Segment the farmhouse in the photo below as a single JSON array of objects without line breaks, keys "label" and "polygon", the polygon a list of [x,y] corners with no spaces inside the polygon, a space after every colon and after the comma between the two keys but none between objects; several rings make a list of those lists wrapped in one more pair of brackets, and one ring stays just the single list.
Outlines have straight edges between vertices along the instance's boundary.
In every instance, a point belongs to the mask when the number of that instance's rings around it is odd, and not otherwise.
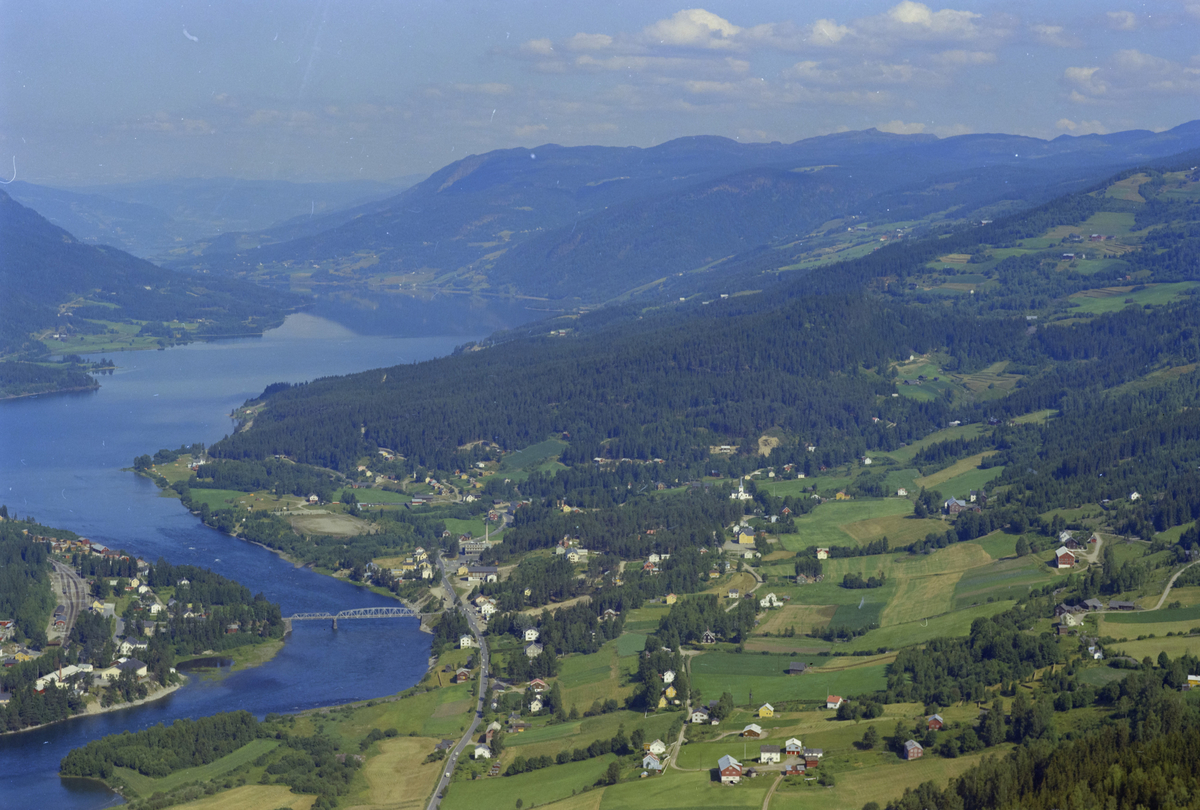
[{"label": "farmhouse", "polygon": [[838,709],[841,705],[843,701],[842,697],[834,695],[827,696],[827,709]]},{"label": "farmhouse", "polygon": [[771,763],[779,763],[781,760],[781,750],[779,745],[762,745],[760,748],[760,763],[764,764]]},{"label": "farmhouse", "polygon": [[942,730],[944,727],[944,720],[941,715],[936,713],[927,717],[927,729],[932,730]]},{"label": "farmhouse", "polygon": [[529,684],[530,689],[536,693],[540,693],[544,691],[548,688],[548,684],[543,680],[539,678],[534,678]]},{"label": "farmhouse", "polygon": [[523,636],[525,641],[530,642],[534,642],[538,640],[540,633],[536,628],[531,627],[524,630]]},{"label": "farmhouse", "polygon": [[491,753],[490,748],[486,745],[477,745],[473,752],[473,758],[477,760],[482,758],[487,759],[491,759]]},{"label": "farmhouse", "polygon": [[742,764],[729,755],[723,755],[718,762],[718,770],[722,784],[737,784],[740,780],[742,776]]},{"label": "farmhouse", "polygon": [[743,730],[742,735],[743,737],[758,738],[764,736],[762,728],[756,724],[748,724]]},{"label": "farmhouse", "polygon": [[543,703],[540,697],[535,696],[530,703],[530,710],[532,713],[536,713],[540,712],[543,707]]},{"label": "farmhouse", "polygon": [[463,683],[471,680],[471,670],[466,668],[459,668],[455,674],[455,683]]},{"label": "farmhouse", "polygon": [[768,703],[764,703],[758,710],[757,717],[764,718],[774,717],[774,709],[772,705]]},{"label": "farmhouse", "polygon": [[713,644],[717,642],[717,638],[715,634],[710,630],[706,630],[703,634],[701,640],[701,644]]},{"label": "farmhouse", "polygon": [[644,744],[644,751],[660,757],[665,753],[667,745],[660,739],[655,739],[654,741]]},{"label": "farmhouse", "polygon": [[475,646],[475,641],[472,635],[468,634],[464,634],[460,636],[460,648],[463,649]]},{"label": "farmhouse", "polygon": [[818,559],[821,560],[828,559],[830,553],[828,548],[817,548],[816,554]]},{"label": "farmhouse", "polygon": [[792,737],[785,742],[785,751],[788,756],[802,756],[804,751],[801,741],[798,738]]},{"label": "farmhouse", "polygon": [[690,718],[692,723],[709,723],[711,716],[707,708],[703,707],[698,707],[692,711]]},{"label": "farmhouse", "polygon": [[661,774],[663,767],[663,762],[659,757],[652,753],[646,753],[643,758],[642,763],[642,767],[645,771],[656,774]]},{"label": "farmhouse", "polygon": [[1056,563],[1058,568],[1070,568],[1074,566],[1076,559],[1074,554],[1064,546],[1060,546],[1055,552],[1056,558]]},{"label": "farmhouse", "polygon": [[665,684],[672,684],[676,677],[676,673],[672,670],[669,669],[664,672],[662,677]]},{"label": "farmhouse", "polygon": [[919,758],[923,755],[923,747],[914,740],[910,740],[904,743],[904,758],[907,760],[913,760]]},{"label": "farmhouse", "polygon": [[534,658],[543,653],[543,645],[536,642],[528,643],[524,648],[524,651],[528,658]]},{"label": "farmhouse", "polygon": [[739,589],[734,588],[729,590],[727,594],[727,598],[732,599],[738,599],[740,595]]},{"label": "farmhouse", "polygon": [[765,595],[760,601],[760,607],[767,609],[778,607],[781,604],[776,594],[772,592]]}]

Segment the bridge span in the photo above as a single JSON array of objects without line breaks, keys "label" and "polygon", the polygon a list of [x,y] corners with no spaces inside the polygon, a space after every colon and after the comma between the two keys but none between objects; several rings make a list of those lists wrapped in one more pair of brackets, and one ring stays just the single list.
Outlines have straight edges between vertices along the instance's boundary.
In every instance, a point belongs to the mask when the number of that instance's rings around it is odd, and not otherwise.
[{"label": "bridge span", "polygon": [[327,612],[314,612],[298,613],[286,618],[286,621],[325,620],[331,621],[333,629],[337,629],[338,619],[367,619],[419,617],[419,613],[410,608],[404,607],[373,607],[344,610],[335,614]]}]

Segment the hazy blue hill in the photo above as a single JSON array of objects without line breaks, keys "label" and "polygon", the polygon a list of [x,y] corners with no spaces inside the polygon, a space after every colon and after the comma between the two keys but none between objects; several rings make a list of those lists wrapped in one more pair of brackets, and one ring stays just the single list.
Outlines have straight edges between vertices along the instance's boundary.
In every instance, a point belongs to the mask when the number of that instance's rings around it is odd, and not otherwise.
[{"label": "hazy blue hill", "polygon": [[9,352],[21,344],[30,333],[74,324],[77,331],[94,332],[98,321],[138,321],[203,320],[213,326],[237,323],[243,333],[280,319],[285,310],[302,304],[301,299],[233,279],[203,279],[166,270],[115,248],[84,244],[33,210],[0,193],[0,288],[0,351]]},{"label": "hazy blue hill", "polygon": [[221,233],[263,229],[293,218],[306,219],[394,194],[421,177],[413,177],[387,183],[372,181],[354,181],[334,183],[294,183],[282,181],[250,181],[227,178],[151,181],[71,189],[54,188],[17,181],[5,189],[14,199],[32,208],[85,243],[110,244],[146,259],[172,248]]},{"label": "hazy blue hill", "polygon": [[472,155],[440,169],[423,182],[390,199],[256,233],[227,235],[174,252],[167,266],[283,282],[318,292],[370,281],[404,289],[502,292],[594,303],[760,248],[800,239],[829,220],[847,216],[894,222],[949,215],[961,219],[1012,211],[1074,189],[1135,163],[1200,146],[1200,126],[1185,125],[1164,133],[1138,132],[1048,140],[999,134],[968,135],[940,140],[928,135],[900,136],[872,130],[823,136],[790,144],[747,144],[712,136],[683,137],[648,149],[544,145]]}]

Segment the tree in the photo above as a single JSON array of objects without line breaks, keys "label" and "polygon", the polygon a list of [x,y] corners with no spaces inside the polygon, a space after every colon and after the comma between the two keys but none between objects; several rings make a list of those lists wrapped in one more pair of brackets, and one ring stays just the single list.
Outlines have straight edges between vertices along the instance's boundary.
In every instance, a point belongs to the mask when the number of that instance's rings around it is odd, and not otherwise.
[{"label": "tree", "polygon": [[619,762],[614,761],[611,762],[606,771],[603,779],[604,783],[610,785],[615,784],[619,781],[621,769]]},{"label": "tree", "polygon": [[863,735],[861,745],[862,750],[871,750],[875,748],[879,741],[879,735],[875,725],[869,725]]},{"label": "tree", "polygon": [[642,728],[638,727],[633,732],[630,737],[630,746],[636,751],[642,750],[645,739],[645,735]]},{"label": "tree", "polygon": [[1017,538],[1015,550],[1017,557],[1023,557],[1028,556],[1031,552],[1031,547],[1029,542],[1026,537],[1023,535]]}]

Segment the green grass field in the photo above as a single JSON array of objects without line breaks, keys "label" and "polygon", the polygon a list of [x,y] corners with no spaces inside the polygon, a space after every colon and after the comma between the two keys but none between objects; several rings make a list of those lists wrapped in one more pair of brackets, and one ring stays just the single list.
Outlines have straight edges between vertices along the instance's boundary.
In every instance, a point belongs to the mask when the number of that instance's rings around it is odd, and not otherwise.
[{"label": "green grass field", "polygon": [[500,462],[500,470],[505,472],[516,471],[530,471],[550,459],[559,456],[568,445],[563,441],[555,439],[548,439],[505,456]]},{"label": "green grass field", "polygon": [[648,779],[625,782],[605,789],[598,810],[694,810],[699,807],[708,810],[754,810],[761,807],[772,780],[768,779],[747,780],[735,787],[723,786],[713,781],[707,769],[696,773],[684,773],[668,769],[663,775]]},{"label": "green grass field", "polygon": [[723,692],[729,691],[737,704],[747,704],[752,690],[756,704],[792,700],[822,701],[829,693],[849,695],[881,690],[886,686],[885,664],[869,664],[847,669],[829,670],[813,669],[800,676],[790,676],[785,673],[792,660],[806,660],[806,658],[773,655],[709,652],[692,659],[692,685],[703,693],[705,700],[719,698]]},{"label": "green grass field", "polygon": [[[1200,621],[1200,605],[1189,607],[1151,611],[1111,614],[1105,614],[1104,619],[1105,623],[1119,625],[1123,624],[1138,625],[1177,622]],[[1169,601],[1173,598],[1168,596]],[[1131,632],[1135,631],[1130,627]],[[1152,630],[1148,632],[1156,632]]]},{"label": "green grass field", "polygon": [[1111,645],[1110,652],[1115,652],[1141,660],[1148,656],[1155,660],[1160,652],[1166,652],[1170,657],[1175,658],[1188,654],[1195,656],[1200,655],[1200,634],[1189,636],[1159,637],[1151,639],[1137,640]]},{"label": "green grass field", "polygon": [[610,754],[604,756],[509,777],[486,778],[474,781],[453,781],[449,787],[441,806],[449,810],[477,810],[483,808],[513,808],[519,798],[525,806],[530,807],[569,797],[580,790],[593,786],[616,756]]},{"label": "green grass field", "polygon": [[924,537],[929,531],[944,531],[946,527],[937,520],[918,520],[911,517],[913,503],[906,498],[886,498],[882,499],[858,499],[847,501],[828,501],[818,506],[811,512],[795,520],[796,532],[779,536],[784,548],[791,551],[800,551],[810,546],[857,546],[887,536],[891,545],[905,544]]},{"label": "green grass field", "polygon": [[835,648],[849,651],[874,650],[882,647],[891,650],[926,642],[933,638],[942,637],[967,636],[972,621],[980,617],[990,617],[1014,605],[1013,601],[996,601],[977,606],[899,624],[886,625]]},{"label": "green grass field", "polygon": [[1177,299],[1181,295],[1197,286],[1196,282],[1187,281],[1173,283],[1148,285],[1134,293],[1131,288],[1117,287],[1086,291],[1069,296],[1073,306],[1072,312],[1078,313],[1099,314],[1116,311],[1130,305],[1162,305]]},{"label": "green grass field", "polygon": [[383,489],[352,489],[346,488],[337,494],[336,498],[339,502],[348,493],[353,494],[360,504],[402,504],[411,502],[412,498],[406,494]]},{"label": "green grass field", "polygon": [[176,788],[191,782],[213,780],[230,771],[252,761],[275,748],[278,744],[277,740],[256,739],[233,752],[206,765],[180,770],[161,778],[150,778],[128,768],[117,768],[116,773],[138,796],[149,797],[158,792],[170,792]]},{"label": "green grass field", "polygon": [[191,498],[197,507],[201,504],[207,504],[211,510],[225,509],[245,501],[253,500],[253,494],[239,491],[216,489],[198,489],[189,489]]},{"label": "green grass field", "polygon": [[473,537],[483,537],[485,533],[485,525],[482,519],[465,520],[454,518],[444,518],[443,522],[446,528],[454,535],[469,534]]},{"label": "green grass field", "polygon": [[[983,603],[990,597],[994,599],[1015,599],[1025,595],[1031,587],[1037,587],[1055,578],[1054,569],[1049,568],[1037,557],[1031,555],[1023,558],[1011,558],[985,564],[964,572],[955,585],[953,596],[953,606],[957,608]],[[1015,546],[1015,538],[1011,541]]]}]

